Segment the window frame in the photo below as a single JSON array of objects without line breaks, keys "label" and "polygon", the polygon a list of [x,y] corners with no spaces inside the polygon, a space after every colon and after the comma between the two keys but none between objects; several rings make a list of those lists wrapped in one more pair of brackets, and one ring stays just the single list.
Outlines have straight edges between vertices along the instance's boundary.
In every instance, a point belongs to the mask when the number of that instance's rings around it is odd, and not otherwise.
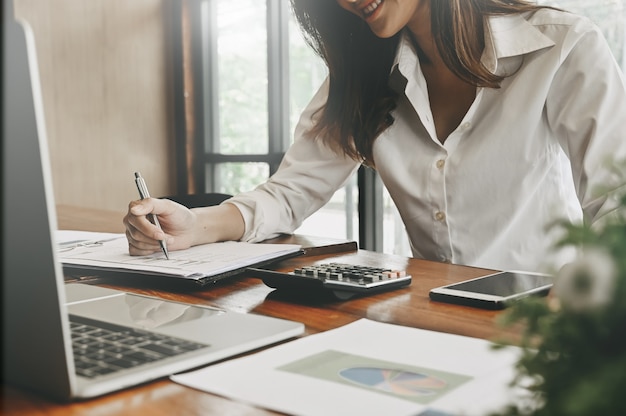
[{"label": "window frame", "polygon": [[217,12],[217,2],[210,0],[184,0],[179,3],[175,17],[178,51],[174,57],[174,72],[175,118],[177,145],[177,188],[190,193],[215,192],[219,187],[216,169],[218,164],[247,162],[268,163],[271,175],[275,172],[289,144],[289,119],[280,115],[288,113],[289,103],[288,18],[289,14],[288,3],[280,0],[267,0],[268,56],[268,154],[222,154],[219,148],[219,125],[217,97],[218,86]]}]

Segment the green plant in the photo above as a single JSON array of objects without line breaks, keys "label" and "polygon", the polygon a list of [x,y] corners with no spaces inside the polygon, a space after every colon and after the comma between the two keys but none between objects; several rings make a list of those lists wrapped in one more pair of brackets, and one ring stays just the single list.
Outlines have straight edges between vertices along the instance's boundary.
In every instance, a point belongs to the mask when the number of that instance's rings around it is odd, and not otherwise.
[{"label": "green plant", "polygon": [[527,389],[531,396],[530,402],[511,405],[503,414],[510,415],[565,415],[569,416],[606,415],[626,415],[626,214],[626,197],[622,197],[613,219],[598,227],[560,223],[566,234],[559,247],[574,246],[579,254],[574,262],[566,265],[556,274],[554,287],[548,298],[529,299],[516,304],[502,317],[505,325],[524,324],[520,343],[523,353],[517,364],[517,376],[513,383]]}]

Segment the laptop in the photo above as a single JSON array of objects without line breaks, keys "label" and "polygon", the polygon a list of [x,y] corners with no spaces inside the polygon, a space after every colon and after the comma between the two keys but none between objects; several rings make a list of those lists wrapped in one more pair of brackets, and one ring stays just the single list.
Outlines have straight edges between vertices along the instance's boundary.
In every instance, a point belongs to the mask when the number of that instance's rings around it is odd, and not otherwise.
[{"label": "laptop", "polygon": [[[172,302],[84,284],[65,284],[54,236],[57,228],[42,103],[33,37],[27,25],[14,20],[13,3],[6,0],[3,4],[2,142],[2,279],[3,383],[30,390],[61,401],[93,397],[187,370],[300,335],[304,330],[302,323],[251,314],[245,314]],[[90,340],[90,336],[99,336],[98,340]]]}]

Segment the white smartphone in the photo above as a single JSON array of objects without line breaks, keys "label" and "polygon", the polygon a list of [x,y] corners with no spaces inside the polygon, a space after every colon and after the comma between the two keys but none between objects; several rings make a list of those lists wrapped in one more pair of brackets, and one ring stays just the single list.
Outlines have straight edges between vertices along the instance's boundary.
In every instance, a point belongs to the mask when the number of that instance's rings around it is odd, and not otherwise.
[{"label": "white smartphone", "polygon": [[529,295],[546,295],[552,286],[553,280],[550,275],[536,273],[504,271],[506,272],[499,272],[469,280],[432,289],[429,294],[431,300],[489,309],[503,309],[513,302]]}]

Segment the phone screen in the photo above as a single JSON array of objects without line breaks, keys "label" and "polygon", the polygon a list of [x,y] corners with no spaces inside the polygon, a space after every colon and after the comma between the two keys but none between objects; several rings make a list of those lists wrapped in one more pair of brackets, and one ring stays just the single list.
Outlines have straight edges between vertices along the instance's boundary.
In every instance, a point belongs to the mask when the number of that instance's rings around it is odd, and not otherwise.
[{"label": "phone screen", "polygon": [[517,294],[522,293],[551,284],[553,279],[550,276],[509,272],[502,272],[481,278],[447,286],[445,288],[461,291],[484,294],[503,297],[508,297]]}]

